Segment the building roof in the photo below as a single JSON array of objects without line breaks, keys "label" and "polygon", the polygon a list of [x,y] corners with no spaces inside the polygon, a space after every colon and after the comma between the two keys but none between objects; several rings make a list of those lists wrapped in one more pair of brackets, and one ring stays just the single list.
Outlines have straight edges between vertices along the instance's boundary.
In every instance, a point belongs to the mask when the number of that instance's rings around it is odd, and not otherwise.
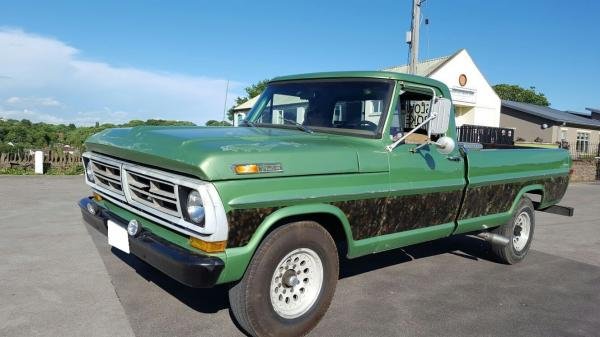
[{"label": "building roof", "polygon": [[[307,102],[307,101],[295,96],[283,95],[278,95],[276,106],[295,105],[302,104]],[[234,108],[234,111],[239,111],[248,110],[253,107],[260,96],[256,96]]]},{"label": "building roof", "polygon": [[[446,56],[431,59],[422,61],[418,63],[417,68],[417,75],[424,76],[429,76],[433,73],[440,68],[450,60],[465,49],[461,49],[453,54]],[[383,69],[386,71],[405,73],[409,73],[409,65],[400,65]]]},{"label": "building roof", "polygon": [[591,113],[589,112],[582,112],[578,111],[566,110],[566,112],[577,115],[582,116],[590,117],[591,115]]},{"label": "building roof", "polygon": [[233,110],[235,111],[246,110],[250,110],[254,105],[260,96],[261,95],[258,95],[235,107],[234,108]]},{"label": "building roof", "polygon": [[505,107],[519,111],[541,118],[556,122],[596,128],[600,128],[600,121],[563,111],[547,107],[526,103],[503,100],[501,102],[502,107]]},{"label": "building roof", "polygon": [[587,110],[593,113],[599,113],[600,115],[600,108],[592,108],[586,107],[586,111]]}]

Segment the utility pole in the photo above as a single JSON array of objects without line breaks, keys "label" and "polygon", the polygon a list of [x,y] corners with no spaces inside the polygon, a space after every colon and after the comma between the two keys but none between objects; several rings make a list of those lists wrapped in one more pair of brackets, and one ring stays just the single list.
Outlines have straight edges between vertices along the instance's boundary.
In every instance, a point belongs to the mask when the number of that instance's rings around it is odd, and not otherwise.
[{"label": "utility pole", "polygon": [[409,72],[411,74],[417,74],[418,57],[419,45],[419,37],[420,15],[420,8],[421,4],[425,0],[413,0],[413,4],[412,19],[410,37],[410,41],[408,41],[410,49]]},{"label": "utility pole", "polygon": [[[225,95],[224,106],[223,118],[222,121],[225,122],[226,120],[227,108],[228,90],[229,84],[229,80],[227,80]],[[235,115],[234,118],[235,120]]]}]

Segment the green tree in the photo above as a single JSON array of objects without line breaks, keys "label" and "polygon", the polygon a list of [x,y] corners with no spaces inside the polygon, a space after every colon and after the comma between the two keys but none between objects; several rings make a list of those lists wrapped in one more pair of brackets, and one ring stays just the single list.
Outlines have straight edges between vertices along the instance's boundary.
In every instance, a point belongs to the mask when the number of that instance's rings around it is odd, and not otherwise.
[{"label": "green tree", "polygon": [[543,93],[537,91],[535,87],[532,86],[528,89],[518,86],[520,85],[502,84],[498,84],[493,86],[493,88],[500,98],[504,100],[516,101],[517,102],[529,103],[542,106],[548,106],[551,104],[547,99]]},{"label": "green tree", "polygon": [[265,79],[260,81],[245,88],[246,96],[236,98],[234,106],[228,112],[227,116],[229,120],[233,120],[234,111],[233,108],[238,106],[244,103],[250,99],[259,95],[264,91],[270,79]]},{"label": "green tree", "polygon": [[231,123],[230,123],[226,121],[222,121],[210,120],[205,123],[206,126],[231,126]]},{"label": "green tree", "polygon": [[[25,149],[54,149],[62,147],[63,144],[72,146],[76,148],[81,149],[85,140],[91,135],[108,128],[153,125],[162,125],[169,126],[174,125],[195,126],[194,123],[185,121],[157,120],[152,119],[146,121],[138,120],[134,120],[122,125],[107,124],[97,125],[93,127],[78,127],[73,124],[66,125],[62,124],[31,123],[29,120],[18,120],[10,119],[8,120],[0,120],[0,148],[0,152],[9,152],[22,151]],[[14,146],[8,144],[10,141]]]}]

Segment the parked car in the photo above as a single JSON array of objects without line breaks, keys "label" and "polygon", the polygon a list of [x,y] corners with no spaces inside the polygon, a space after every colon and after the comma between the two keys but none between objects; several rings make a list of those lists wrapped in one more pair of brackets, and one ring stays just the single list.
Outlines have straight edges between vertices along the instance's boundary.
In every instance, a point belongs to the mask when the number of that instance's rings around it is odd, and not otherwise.
[{"label": "parked car", "polygon": [[325,314],[336,290],[340,254],[352,258],[460,234],[474,234],[490,242],[492,251],[501,263],[516,264],[527,256],[535,231],[535,210],[571,215],[574,209],[557,205],[567,189],[571,164],[569,154],[563,149],[497,149],[475,144],[457,144],[454,113],[449,90],[443,83],[428,78],[388,72],[333,72],[280,77],[272,80],[240,127],[142,127],[109,129],[88,138],[83,156],[86,182],[94,194],[79,201],[85,221],[108,235],[109,244],[144,261],[189,287],[206,287],[233,282],[229,295],[232,311],[242,329],[254,336],[299,336],[308,333]]}]

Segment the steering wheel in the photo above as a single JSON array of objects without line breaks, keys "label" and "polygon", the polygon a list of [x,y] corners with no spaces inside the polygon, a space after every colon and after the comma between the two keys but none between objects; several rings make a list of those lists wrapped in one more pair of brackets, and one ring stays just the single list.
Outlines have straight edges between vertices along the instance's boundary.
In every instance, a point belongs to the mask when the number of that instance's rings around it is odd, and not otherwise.
[{"label": "steering wheel", "polygon": [[374,130],[377,129],[378,125],[372,122],[367,120],[364,120],[360,122],[359,125],[361,128],[363,127]]}]

